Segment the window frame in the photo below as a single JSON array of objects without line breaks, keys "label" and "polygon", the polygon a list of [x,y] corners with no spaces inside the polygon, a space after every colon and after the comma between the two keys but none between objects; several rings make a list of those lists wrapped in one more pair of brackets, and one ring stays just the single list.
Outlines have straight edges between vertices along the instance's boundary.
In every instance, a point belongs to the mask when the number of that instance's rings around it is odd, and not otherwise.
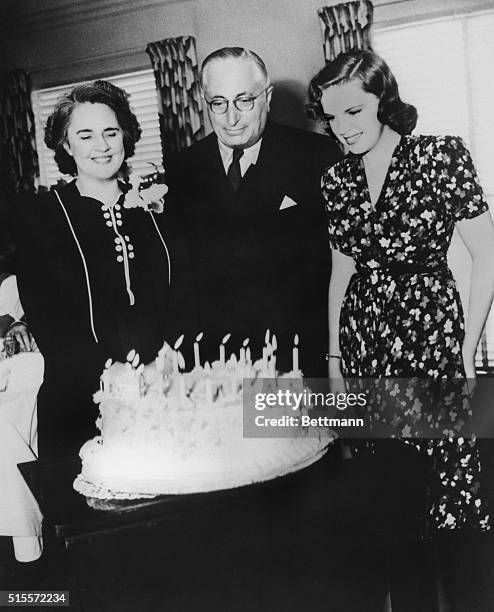
[{"label": "window frame", "polygon": [[[141,126],[142,132],[141,138],[136,145],[135,155],[126,162],[132,170],[140,175],[152,172],[152,164],[163,167],[163,153],[160,134],[158,93],[152,69],[143,69],[110,76],[102,77],[98,80],[107,80],[120,87],[129,93],[129,102]],[[50,188],[59,180],[70,180],[70,176],[60,174],[54,160],[54,153],[44,144],[44,131],[47,119],[58,97],[75,86],[95,80],[89,79],[71,83],[56,86],[33,89],[31,96],[35,123],[36,144],[39,161],[39,175],[36,182],[38,187]],[[52,104],[48,101],[54,100]]]}]

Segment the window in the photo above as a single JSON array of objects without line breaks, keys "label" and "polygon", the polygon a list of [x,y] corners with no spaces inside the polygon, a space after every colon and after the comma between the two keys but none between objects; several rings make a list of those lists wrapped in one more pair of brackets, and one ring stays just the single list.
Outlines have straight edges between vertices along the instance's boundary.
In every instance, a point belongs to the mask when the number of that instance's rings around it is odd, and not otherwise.
[{"label": "window", "polygon": [[[397,78],[401,97],[417,107],[419,116],[416,133],[461,136],[471,151],[492,215],[494,204],[494,165],[492,161],[492,143],[494,139],[494,126],[492,104],[494,97],[494,75],[492,68],[494,61],[494,11],[451,17],[374,31],[373,44],[376,51],[383,56]],[[470,258],[459,238],[455,235],[449,255],[450,263],[457,280],[465,310],[467,310],[470,273]],[[494,367],[494,311],[491,311],[477,358],[478,365]]]},{"label": "window", "polygon": [[[138,174],[145,174],[150,172],[149,161],[158,165],[162,165],[162,153],[160,136],[157,95],[153,70],[144,70],[137,72],[111,77],[106,79],[127,92],[132,110],[136,115],[142,129],[141,140],[137,143],[134,157],[129,160],[132,170]],[[35,116],[36,130],[36,137],[40,168],[40,184],[48,187],[55,184],[62,177],[54,160],[53,152],[47,148],[44,142],[44,129],[47,119],[61,94],[80,83],[73,83],[67,85],[33,91],[33,108]]]}]

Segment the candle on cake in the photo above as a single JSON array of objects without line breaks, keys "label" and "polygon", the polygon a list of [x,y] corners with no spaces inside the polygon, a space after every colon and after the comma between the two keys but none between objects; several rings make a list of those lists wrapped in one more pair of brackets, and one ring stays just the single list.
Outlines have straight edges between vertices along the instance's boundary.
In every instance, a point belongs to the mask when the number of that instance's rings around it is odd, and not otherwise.
[{"label": "candle on cake", "polygon": [[100,389],[102,392],[106,390],[106,391],[110,391],[110,386],[108,382],[108,370],[111,366],[113,361],[109,358],[105,363],[103,373],[100,379]]},{"label": "candle on cake", "polygon": [[270,348],[269,339],[270,341],[270,331],[268,328],[265,335],[265,340],[263,349],[262,350],[262,365],[263,373],[265,376],[267,368],[268,364],[268,359]]},{"label": "candle on cake", "polygon": [[203,336],[203,332],[200,332],[197,336],[195,341],[194,344],[194,364],[196,368],[200,368],[200,362],[199,343]]},{"label": "candle on cake", "polygon": [[299,373],[299,354],[298,349],[299,339],[298,334],[295,334],[294,339],[294,346],[292,352],[292,368],[295,373]]},{"label": "candle on cake", "polygon": [[270,374],[274,379],[276,376],[276,357],[275,352],[277,348],[277,342],[276,337],[273,333],[271,344],[271,349],[270,370],[271,370]]},{"label": "candle on cake", "polygon": [[220,345],[220,349],[219,353],[220,357],[220,362],[223,366],[225,363],[225,346],[229,339],[230,339],[231,335],[230,333],[229,333],[224,336]]},{"label": "candle on cake", "polygon": [[245,349],[245,360],[246,364],[249,364],[251,361],[251,351],[249,346],[248,346],[250,339],[248,338],[247,337],[244,341],[243,345]]},{"label": "candle on cake", "polygon": [[250,340],[247,337],[242,343],[242,347],[240,348],[239,357],[239,364],[242,368],[245,364],[245,360],[246,352],[245,348]]},{"label": "candle on cake", "polygon": [[177,374],[179,373],[179,356],[178,349],[181,345],[183,341],[184,337],[183,333],[177,340],[174,345],[173,358],[172,356],[173,362],[173,372]]}]

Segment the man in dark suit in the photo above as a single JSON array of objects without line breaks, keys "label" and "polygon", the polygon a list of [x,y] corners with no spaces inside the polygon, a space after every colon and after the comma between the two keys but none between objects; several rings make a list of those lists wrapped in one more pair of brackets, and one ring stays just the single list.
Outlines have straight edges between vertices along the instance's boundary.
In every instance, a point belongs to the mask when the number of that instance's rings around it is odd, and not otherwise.
[{"label": "man in dark suit", "polygon": [[245,338],[249,338],[253,358],[259,358],[267,328],[277,336],[279,370],[290,369],[294,336],[298,335],[301,354],[300,366],[306,375],[323,376],[326,372],[325,359],[328,336],[327,294],[330,271],[330,257],[325,216],[320,189],[321,171],[339,158],[339,150],[330,138],[277,124],[268,119],[272,87],[263,61],[253,52],[240,48],[225,48],[212,53],[204,60],[201,70],[201,86],[214,133],[167,161],[167,182],[170,188],[166,213],[163,217],[174,245],[172,257],[172,281],[176,315],[169,335],[186,333],[186,344],[192,343],[198,333],[204,332],[201,348],[201,359],[217,360],[220,341],[228,332],[232,335],[226,350],[238,350]]}]

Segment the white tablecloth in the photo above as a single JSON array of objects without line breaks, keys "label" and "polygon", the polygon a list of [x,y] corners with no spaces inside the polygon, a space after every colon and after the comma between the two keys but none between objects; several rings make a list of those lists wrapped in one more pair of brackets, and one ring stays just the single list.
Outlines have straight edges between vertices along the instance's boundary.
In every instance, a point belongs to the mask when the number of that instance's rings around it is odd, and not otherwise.
[{"label": "white tablecloth", "polygon": [[42,551],[41,538],[41,527],[42,517],[38,505],[17,467],[18,463],[35,460],[37,451],[36,420],[36,396],[43,377],[43,359],[40,353],[22,353],[0,362],[0,536],[13,536],[15,557],[20,561],[32,561],[39,557]]}]

